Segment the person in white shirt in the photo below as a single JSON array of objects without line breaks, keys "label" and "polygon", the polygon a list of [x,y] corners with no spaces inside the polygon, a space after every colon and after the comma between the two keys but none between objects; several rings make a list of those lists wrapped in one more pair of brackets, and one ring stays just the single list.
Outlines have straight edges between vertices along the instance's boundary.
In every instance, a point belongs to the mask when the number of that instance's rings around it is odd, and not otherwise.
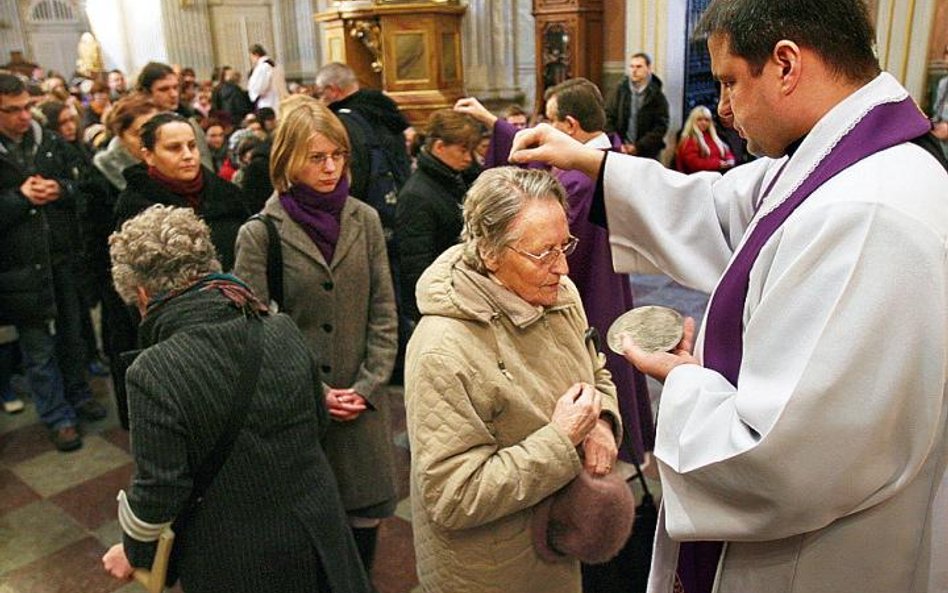
[{"label": "person in white shirt", "polygon": [[279,104],[282,98],[287,95],[285,78],[282,69],[267,54],[266,50],[259,44],[254,44],[250,50],[250,57],[252,65],[252,71],[248,81],[248,93],[255,110],[266,107],[272,108],[279,116]]},{"label": "person in white shirt", "polygon": [[815,12],[806,0],[712,0],[697,30],[707,36],[714,76],[721,82],[720,116],[734,125],[760,159],[727,172],[676,173],[651,160],[585,148],[547,125],[519,133],[510,159],[515,162],[543,161],[560,168],[578,169],[601,181],[598,214],[607,223],[617,273],[656,266],[684,284],[712,292],[708,313],[696,336],[693,322],[686,324],[685,338],[673,352],[646,354],[626,336],[626,356],[641,370],[664,382],[654,453],[662,477],[663,502],[650,578],[650,592],[723,593],[932,593],[948,591],[948,437],[948,172],[928,122],[903,86],[880,68],[873,50],[874,32],[863,1],[824,0]]}]

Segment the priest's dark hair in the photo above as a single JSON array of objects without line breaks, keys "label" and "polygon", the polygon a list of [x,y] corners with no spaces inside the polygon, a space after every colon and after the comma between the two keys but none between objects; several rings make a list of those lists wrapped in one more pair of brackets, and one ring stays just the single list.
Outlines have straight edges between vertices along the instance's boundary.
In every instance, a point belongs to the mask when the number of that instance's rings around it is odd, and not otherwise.
[{"label": "priest's dark hair", "polygon": [[599,132],[604,129],[606,121],[603,97],[598,87],[586,78],[579,77],[564,81],[546,90],[544,94],[544,100],[548,101],[555,96],[557,109],[555,116],[557,120],[562,121],[568,116],[573,117],[585,133]]},{"label": "priest's dark hair", "polygon": [[853,82],[867,82],[879,74],[880,68],[874,49],[874,29],[864,0],[712,0],[694,32],[697,37],[721,35],[727,38],[729,52],[748,61],[755,77],[759,75],[777,43],[785,39],[816,52],[837,75]]}]

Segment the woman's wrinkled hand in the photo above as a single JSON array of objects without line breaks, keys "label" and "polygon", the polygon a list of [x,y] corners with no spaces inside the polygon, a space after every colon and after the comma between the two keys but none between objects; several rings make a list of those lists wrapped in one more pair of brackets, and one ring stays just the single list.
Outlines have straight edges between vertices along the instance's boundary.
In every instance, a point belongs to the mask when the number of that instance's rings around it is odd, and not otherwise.
[{"label": "woman's wrinkled hand", "polygon": [[551,418],[551,423],[562,429],[574,445],[579,445],[596,425],[601,409],[601,396],[592,385],[584,383],[577,383],[572,386],[558,399]]},{"label": "woman's wrinkled hand", "polygon": [[663,383],[670,372],[678,366],[685,364],[700,364],[692,354],[695,330],[695,323],[693,318],[687,317],[684,323],[684,330],[682,339],[672,352],[647,352],[641,349],[628,334],[622,335],[622,346],[625,358],[640,371],[653,378]]},{"label": "woman's wrinkled hand", "polygon": [[121,543],[113,545],[103,556],[102,561],[104,569],[114,578],[126,580],[130,579],[133,575],[134,569],[130,564],[125,553],[123,545]]},{"label": "woman's wrinkled hand", "polygon": [[584,466],[587,472],[594,476],[604,476],[611,472],[616,461],[618,450],[611,424],[607,419],[599,418],[593,428],[587,435],[583,441],[583,447],[585,455]]}]

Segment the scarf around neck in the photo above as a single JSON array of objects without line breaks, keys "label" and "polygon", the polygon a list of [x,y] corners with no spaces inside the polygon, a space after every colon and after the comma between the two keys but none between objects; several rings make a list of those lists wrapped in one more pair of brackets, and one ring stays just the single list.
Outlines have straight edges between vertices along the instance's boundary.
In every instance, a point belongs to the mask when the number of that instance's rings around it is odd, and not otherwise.
[{"label": "scarf around neck", "polygon": [[197,176],[192,181],[183,181],[171,178],[163,174],[156,167],[148,166],[147,170],[148,176],[169,191],[184,198],[188,204],[195,212],[199,212],[202,204],[202,198],[201,194],[203,190],[205,181],[203,174],[203,167],[199,167]]},{"label": "scarf around neck", "polygon": [[305,184],[295,183],[287,192],[280,194],[279,201],[292,220],[299,224],[321,252],[327,264],[331,264],[335,248],[339,238],[341,225],[341,213],[349,193],[349,180],[343,176],[333,191],[325,193],[319,192]]}]

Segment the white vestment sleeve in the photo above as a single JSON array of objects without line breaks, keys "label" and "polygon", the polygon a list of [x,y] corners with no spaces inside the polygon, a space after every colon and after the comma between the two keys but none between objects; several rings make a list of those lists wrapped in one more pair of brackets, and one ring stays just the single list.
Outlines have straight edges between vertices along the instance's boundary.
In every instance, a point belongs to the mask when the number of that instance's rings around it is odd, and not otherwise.
[{"label": "white vestment sleeve", "polygon": [[[821,187],[831,198],[812,196],[768,242],[752,270],[744,317],[744,350],[738,390],[716,372],[696,365],[679,366],[667,378],[660,406],[655,454],[660,461],[668,534],[682,540],[766,541],[809,532],[888,499],[910,483],[934,451],[945,422],[946,322],[948,279],[943,228],[948,228],[948,208],[934,203],[944,197],[916,180],[918,176],[886,171],[866,175],[878,166],[872,157]],[[916,203],[904,200],[897,204],[873,202],[874,192],[915,196]]]},{"label": "white vestment sleeve", "polygon": [[684,285],[706,292],[711,292],[724,270],[754,213],[754,198],[759,195],[762,182],[774,174],[774,160],[762,159],[737,168],[724,175],[709,172],[687,175],[667,169],[655,160],[610,153],[607,159],[604,180],[604,192],[614,267],[617,273],[648,272],[656,268]]},{"label": "white vestment sleeve", "polygon": [[269,89],[271,82],[272,72],[273,68],[262,59],[257,62],[248,81],[248,94],[251,101],[255,101]]}]

